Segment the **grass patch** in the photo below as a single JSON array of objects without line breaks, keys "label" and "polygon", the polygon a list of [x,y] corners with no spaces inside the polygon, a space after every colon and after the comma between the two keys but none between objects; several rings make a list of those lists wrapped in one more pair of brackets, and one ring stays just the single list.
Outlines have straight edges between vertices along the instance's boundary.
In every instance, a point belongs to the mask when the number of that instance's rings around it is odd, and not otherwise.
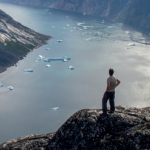
[{"label": "grass patch", "polygon": [[[11,41],[5,40],[6,45],[7,43],[6,47],[16,54],[19,55],[23,55],[30,51],[29,48],[28,48],[24,45],[20,45],[22,44],[18,43]],[[31,48],[31,45],[30,46]]]}]

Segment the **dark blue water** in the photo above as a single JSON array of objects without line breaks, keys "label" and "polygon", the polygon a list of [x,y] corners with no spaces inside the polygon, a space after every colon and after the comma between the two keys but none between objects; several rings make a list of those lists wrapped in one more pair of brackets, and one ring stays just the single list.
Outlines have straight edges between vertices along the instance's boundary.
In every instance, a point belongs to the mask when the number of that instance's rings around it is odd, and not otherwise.
[{"label": "dark blue water", "polygon": [[[121,84],[116,90],[116,105],[123,105],[137,107],[144,107],[149,106],[150,99],[149,92],[150,86],[149,82],[150,78],[150,57],[149,46],[135,42],[136,46],[128,46],[128,44],[134,42],[129,39],[131,35],[135,38],[146,40],[142,33],[135,30],[131,27],[126,27],[119,23],[112,23],[109,21],[105,20],[105,23],[101,23],[103,18],[84,15],[83,14],[73,13],[56,10],[49,10],[41,8],[26,7],[8,4],[0,3],[0,8],[16,20],[38,32],[49,35],[54,37],[47,44],[28,54],[28,56],[22,60],[18,62],[18,69],[14,66],[9,68],[5,72],[0,74],[0,80],[4,85],[4,87],[0,88],[0,121],[0,142],[35,133],[38,134],[43,134],[56,131],[72,114],[81,109],[89,108],[94,109],[101,108],[101,99],[106,88],[106,80],[108,76],[108,68],[113,67],[115,71],[115,75],[121,80]],[[57,61],[48,63],[37,59],[38,54],[48,58],[67,56],[72,58],[70,61],[66,62]],[[25,70],[30,68],[35,69],[33,73],[22,72]],[[6,87],[10,85],[14,87],[14,91],[9,91]],[[75,70],[68,70],[69,65],[75,66]],[[79,22],[84,23],[84,27],[77,26]],[[53,107],[59,107],[59,110],[52,110]],[[64,41],[60,43],[55,42],[60,39]],[[51,64],[50,68],[44,67],[48,64]],[[127,29],[131,34],[125,33]],[[46,48],[52,48],[47,51]]]}]

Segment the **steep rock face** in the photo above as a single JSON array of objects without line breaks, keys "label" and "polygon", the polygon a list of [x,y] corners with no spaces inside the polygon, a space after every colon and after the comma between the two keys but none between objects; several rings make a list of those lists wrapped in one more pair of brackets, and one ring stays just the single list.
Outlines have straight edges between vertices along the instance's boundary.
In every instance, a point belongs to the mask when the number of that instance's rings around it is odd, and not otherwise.
[{"label": "steep rock face", "polygon": [[38,6],[48,7],[56,9],[60,9],[62,10],[78,12],[82,13],[86,13],[90,15],[96,15],[104,17],[106,17],[112,20],[121,22],[126,23],[131,25],[140,26],[148,28],[150,28],[150,10],[149,12],[150,5],[150,1],[148,0],[101,0],[43,0],[5,0],[5,1],[21,5]]},{"label": "steep rock face", "polygon": [[136,149],[150,149],[150,142],[149,144],[150,136],[150,107],[142,108],[135,108],[131,107],[117,106],[115,113],[105,116],[102,114],[102,110],[98,109],[94,109],[92,110],[88,109],[84,109],[77,112],[73,115],[54,133],[43,135],[32,135],[25,137],[19,138],[14,140],[8,141],[0,145],[0,149],[4,149],[7,150],[11,149],[26,150],[30,149],[30,150],[34,149],[39,150],[43,149],[58,150],[66,149],[77,150],[84,150],[88,149],[102,150],[113,149],[117,150]]},{"label": "steep rock face", "polygon": [[44,35],[36,32],[30,29],[15,21],[9,16],[7,14],[0,10],[0,72],[4,71],[6,68],[14,64],[19,60],[25,56],[26,56],[27,53],[34,49],[43,45],[44,44],[46,44],[46,41],[52,37],[50,36]]}]

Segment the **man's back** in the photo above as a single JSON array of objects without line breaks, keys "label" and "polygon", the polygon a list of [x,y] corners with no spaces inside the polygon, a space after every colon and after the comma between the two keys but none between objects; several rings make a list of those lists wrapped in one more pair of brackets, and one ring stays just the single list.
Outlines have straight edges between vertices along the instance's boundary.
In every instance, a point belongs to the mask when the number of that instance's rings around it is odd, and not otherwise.
[{"label": "man's back", "polygon": [[116,84],[118,79],[114,76],[113,75],[108,78],[107,79],[107,83],[110,83],[110,86],[108,91],[106,92],[111,92],[115,91]]}]

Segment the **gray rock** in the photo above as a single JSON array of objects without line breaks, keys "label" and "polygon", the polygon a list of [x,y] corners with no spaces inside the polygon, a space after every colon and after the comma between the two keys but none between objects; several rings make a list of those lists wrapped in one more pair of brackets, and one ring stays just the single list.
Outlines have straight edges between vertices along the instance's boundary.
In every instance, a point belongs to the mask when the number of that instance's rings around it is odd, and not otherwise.
[{"label": "gray rock", "polygon": [[26,150],[30,149],[31,150],[44,150],[48,149],[53,150],[60,150],[64,149],[68,150],[83,150],[81,149],[88,150],[90,149],[95,150],[104,150],[111,149],[115,150],[138,149],[150,149],[150,116],[149,118],[150,111],[150,107],[140,108],[120,106],[117,106],[115,113],[106,115],[106,116],[102,114],[102,109],[84,109],[77,112],[70,117],[55,133],[51,133],[44,135],[37,135],[35,134],[28,136],[5,142],[0,145],[0,149],[10,150],[11,149]]}]

